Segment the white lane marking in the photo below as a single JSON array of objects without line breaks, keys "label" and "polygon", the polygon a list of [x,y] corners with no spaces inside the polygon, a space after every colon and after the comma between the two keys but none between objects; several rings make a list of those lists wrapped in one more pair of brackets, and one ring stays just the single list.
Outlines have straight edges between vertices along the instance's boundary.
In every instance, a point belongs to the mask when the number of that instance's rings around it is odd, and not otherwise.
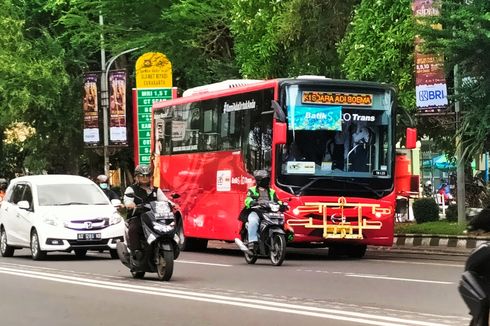
[{"label": "white lane marking", "polygon": [[447,267],[451,267],[464,268],[464,264],[453,264],[433,263],[415,262],[407,261],[403,261],[387,260],[371,259],[367,259],[365,260],[376,262],[388,263],[403,264],[423,265],[440,266]]},{"label": "white lane marking", "polygon": [[412,282],[427,283],[438,284],[451,285],[455,284],[454,282],[438,281],[427,280],[419,279],[401,278],[384,276],[380,275],[355,274],[344,274],[348,277],[368,278],[375,279],[392,280],[401,281]]},{"label": "white lane marking", "polygon": [[331,272],[323,270],[306,270],[298,269],[295,271],[302,272],[312,272],[328,274],[337,274],[343,275],[347,277],[353,277],[364,278],[379,279],[390,280],[403,281],[412,282],[429,283],[449,285],[455,284],[454,282],[438,281],[420,279],[402,278],[386,276],[387,275],[367,274],[350,273],[340,272]]},{"label": "white lane marking", "polygon": [[323,308],[312,307],[253,299],[241,298],[188,291],[134,285],[123,283],[101,281],[83,278],[39,272],[13,269],[0,267],[0,273],[18,276],[71,284],[109,289],[119,291],[129,292],[184,299],[187,300],[197,301],[250,308],[271,311],[329,319],[347,321],[370,325],[389,326],[407,326],[411,325],[428,326],[445,326],[446,324],[412,320],[393,317],[380,316],[371,314]]},{"label": "white lane marking", "polygon": [[191,264],[206,265],[210,266],[227,267],[232,267],[233,265],[224,264],[214,263],[210,263],[194,261],[176,260],[174,261],[178,263]]}]

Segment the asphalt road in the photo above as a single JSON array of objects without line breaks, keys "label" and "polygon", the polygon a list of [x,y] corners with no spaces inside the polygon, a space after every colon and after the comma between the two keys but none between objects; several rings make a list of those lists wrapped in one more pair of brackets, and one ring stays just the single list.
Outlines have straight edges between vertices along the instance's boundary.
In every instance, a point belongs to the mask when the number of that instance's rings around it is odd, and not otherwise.
[{"label": "asphalt road", "polygon": [[74,255],[62,253],[49,254],[47,260],[39,262],[31,260],[27,250],[16,251],[14,258],[0,258],[0,325],[11,326],[56,325],[116,325],[120,326],[141,325],[392,325],[469,325],[469,320],[466,307],[457,292],[457,285],[464,266],[465,256],[427,255],[386,252],[369,252],[363,260],[329,259],[324,249],[290,249],[283,267],[274,267],[266,260],[259,260],[256,265],[247,265],[240,252],[230,244],[215,242],[207,251],[200,253],[183,252],[176,262],[173,279],[169,282],[158,282],[155,275],[147,274],[144,280],[133,280],[127,269],[117,260],[110,260],[108,253],[91,253],[84,259],[76,259]]}]

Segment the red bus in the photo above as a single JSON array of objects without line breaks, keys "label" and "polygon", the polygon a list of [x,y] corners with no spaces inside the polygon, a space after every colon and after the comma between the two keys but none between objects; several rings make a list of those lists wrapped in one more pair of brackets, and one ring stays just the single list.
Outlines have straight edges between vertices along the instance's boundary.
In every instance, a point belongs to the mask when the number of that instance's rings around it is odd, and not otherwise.
[{"label": "red bus", "polygon": [[180,207],[178,227],[181,238],[181,245],[184,250],[197,250],[205,248],[209,239],[232,241],[239,236],[240,224],[238,217],[244,205],[247,188],[253,185],[253,171],[263,169],[270,171],[272,186],[281,200],[288,203],[290,208],[286,215],[287,227],[295,231],[290,246],[328,246],[331,253],[362,257],[368,245],[391,246],[393,242],[395,202],[394,176],[395,152],[395,90],[384,83],[337,80],[312,76],[303,77],[262,81],[235,81],[213,84],[186,91],[183,97],[153,104],[152,137],[153,163],[159,174],[159,185],[180,194],[180,198],[176,200]]}]

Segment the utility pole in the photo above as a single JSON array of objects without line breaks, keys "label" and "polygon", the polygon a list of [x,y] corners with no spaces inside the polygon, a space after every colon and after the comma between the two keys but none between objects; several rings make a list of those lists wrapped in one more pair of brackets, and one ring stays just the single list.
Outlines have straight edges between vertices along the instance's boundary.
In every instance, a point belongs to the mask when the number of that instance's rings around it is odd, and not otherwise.
[{"label": "utility pole", "polygon": [[[462,137],[458,131],[456,131],[456,147],[457,169],[457,204],[458,220],[458,224],[462,225],[466,223],[465,202],[465,177],[463,157]],[[461,111],[460,102],[458,98],[460,85],[459,67],[457,63],[454,67],[454,92],[456,100],[455,101],[455,108],[456,130],[458,130],[460,126],[460,119]]]},{"label": "utility pole", "polygon": [[[101,68],[102,72],[101,77],[101,106],[103,113],[103,146],[104,168],[104,174],[108,176],[110,172],[109,151],[109,125],[108,120],[109,112],[108,114],[109,106],[108,78],[108,74],[111,66],[116,59],[122,55],[135,51],[141,48],[141,47],[134,48],[120,52],[120,53],[110,58],[106,64],[106,58],[105,53],[103,32],[100,36],[101,42]],[[99,24],[103,27],[103,17],[100,13],[99,18]]]}]

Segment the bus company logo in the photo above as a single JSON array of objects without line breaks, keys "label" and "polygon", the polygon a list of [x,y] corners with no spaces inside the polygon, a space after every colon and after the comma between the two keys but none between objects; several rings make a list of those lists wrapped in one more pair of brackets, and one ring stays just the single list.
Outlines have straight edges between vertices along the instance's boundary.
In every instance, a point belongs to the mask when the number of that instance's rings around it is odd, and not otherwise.
[{"label": "bus company logo", "polygon": [[440,90],[422,90],[420,91],[419,92],[419,100],[422,101],[441,100],[445,99],[446,97],[444,91]]},{"label": "bus company logo", "polygon": [[304,91],[302,94],[302,103],[337,105],[364,106],[372,106],[373,96],[372,94],[364,94],[342,93],[331,92],[311,91]]},{"label": "bus company logo", "polygon": [[249,100],[242,102],[243,101],[234,102],[230,104],[226,102],[224,103],[223,108],[223,112],[226,113],[231,112],[245,110],[254,109],[256,108],[256,104],[255,100]]},{"label": "bus company logo", "polygon": [[375,120],[375,116],[369,115],[362,115],[354,113],[352,114],[347,112],[342,114],[342,120],[343,122],[354,121],[363,121],[374,122]]}]

